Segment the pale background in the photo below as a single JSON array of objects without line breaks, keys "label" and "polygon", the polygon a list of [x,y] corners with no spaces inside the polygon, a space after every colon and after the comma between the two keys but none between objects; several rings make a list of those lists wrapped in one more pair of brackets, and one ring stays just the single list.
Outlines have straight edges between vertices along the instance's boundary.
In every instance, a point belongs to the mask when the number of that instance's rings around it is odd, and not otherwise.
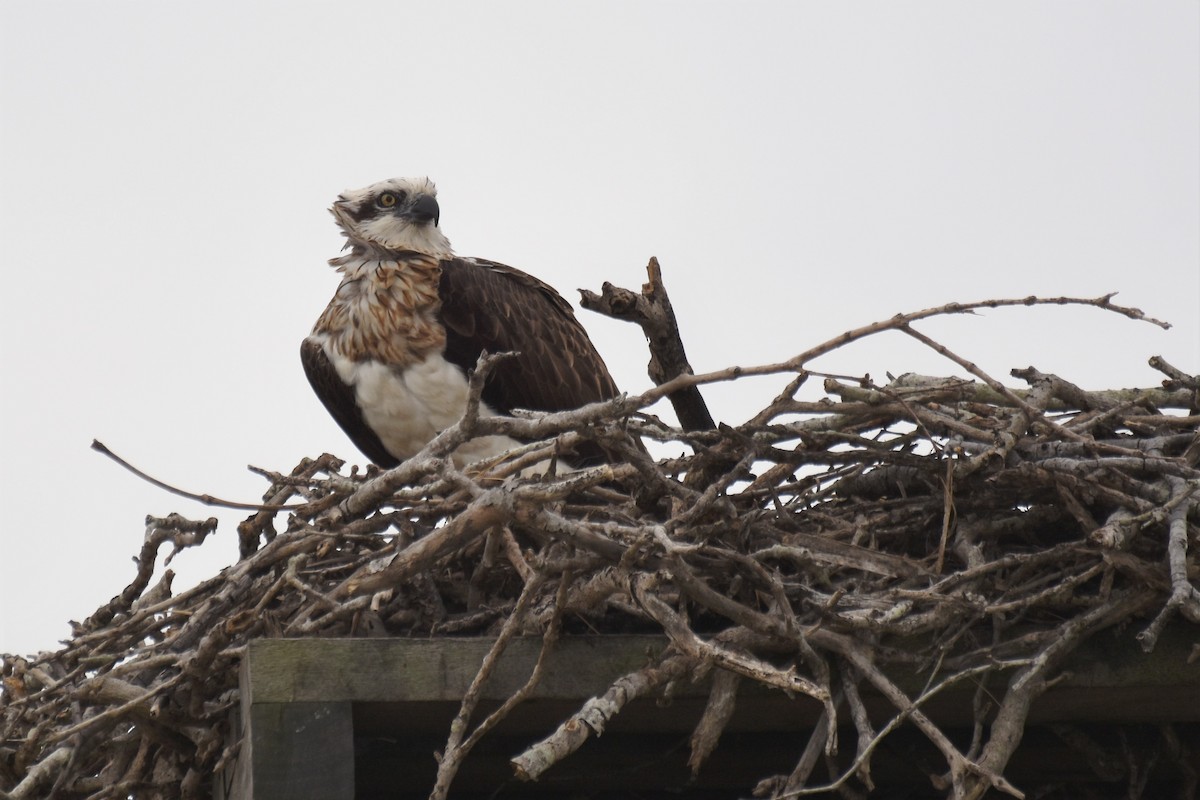
[{"label": "pale background", "polygon": [[[1042,294],[1106,294],[1176,324],[1169,332],[1092,309],[1001,310],[922,327],[999,378],[1030,363],[1094,389],[1154,385],[1162,378],[1145,361],[1157,353],[1192,373],[1200,370],[1200,4],[1188,2],[923,3],[679,2],[594,3],[12,2],[0,6],[2,409],[0,416],[0,653],[46,649],[131,580],[145,513],[221,518],[216,538],[176,559],[179,590],[235,560],[238,512],[214,511],[153,489],[87,448],[94,436],[155,476],[195,491],[254,502],[264,486],[244,465],[287,471],[302,457],[327,451],[362,461],[310,392],[297,359],[298,345],[337,284],[325,262],[342,244],[325,209],[340,190],[397,175],[428,174],[439,183],[443,227],[460,253],[497,259],[540,275],[570,298],[607,280],[636,289],[649,255],[659,256],[692,360],[698,371],[779,360],[855,326],[944,302]],[[962,374],[955,366],[894,333],[841,351],[813,365],[831,372]],[[637,329],[581,313],[623,389],[644,390],[646,352]],[[742,423],[783,385],[777,378],[707,392],[717,418]]]}]

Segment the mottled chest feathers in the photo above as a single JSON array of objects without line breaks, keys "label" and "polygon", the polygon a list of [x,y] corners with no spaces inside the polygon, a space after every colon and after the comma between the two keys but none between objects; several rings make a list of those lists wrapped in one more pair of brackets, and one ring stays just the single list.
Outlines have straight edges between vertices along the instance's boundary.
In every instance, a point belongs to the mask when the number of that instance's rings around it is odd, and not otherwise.
[{"label": "mottled chest feathers", "polygon": [[326,335],[329,348],[335,353],[356,362],[371,360],[394,366],[404,367],[423,360],[432,353],[439,353],[445,348],[445,332],[438,320],[440,305],[438,293],[441,269],[437,258],[414,254],[411,258],[374,260],[355,256],[334,261],[344,276],[333,298],[315,325],[312,333]]}]

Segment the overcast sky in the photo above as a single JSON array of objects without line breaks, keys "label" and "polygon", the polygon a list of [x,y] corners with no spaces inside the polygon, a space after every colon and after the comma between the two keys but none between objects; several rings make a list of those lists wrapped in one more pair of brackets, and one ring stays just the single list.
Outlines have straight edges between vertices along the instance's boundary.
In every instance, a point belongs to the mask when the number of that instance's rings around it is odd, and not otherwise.
[{"label": "overcast sky", "polygon": [[[500,260],[539,275],[576,303],[576,287],[640,286],[648,256],[658,255],[696,370],[781,360],[854,326],[949,301],[1120,291],[1118,300],[1176,324],[1169,332],[1092,309],[1001,310],[924,325],[924,330],[1000,378],[1030,364],[1094,389],[1155,385],[1162,377],[1145,364],[1156,353],[1193,374],[1200,368],[1200,6],[1195,2],[916,3],[546,2],[463,3],[3,2],[0,20],[0,235],[2,239],[0,653],[45,650],[130,581],[146,513],[220,518],[216,538],[176,559],[178,590],[236,560],[238,512],[214,511],[154,489],[88,449],[95,437],[158,478],[195,491],[255,502],[265,486],[245,465],[283,471],[324,451],[363,461],[308,389],[296,351],[338,282],[326,262],[342,244],[326,208],[340,190],[399,175],[429,175],[438,183],[443,227],[459,253]],[[838,351],[812,365],[829,372],[961,374],[961,369],[895,334]],[[646,353],[639,330],[580,312],[623,389],[646,389]],[[746,420],[783,386],[780,378],[708,391],[715,417],[732,425]]]}]

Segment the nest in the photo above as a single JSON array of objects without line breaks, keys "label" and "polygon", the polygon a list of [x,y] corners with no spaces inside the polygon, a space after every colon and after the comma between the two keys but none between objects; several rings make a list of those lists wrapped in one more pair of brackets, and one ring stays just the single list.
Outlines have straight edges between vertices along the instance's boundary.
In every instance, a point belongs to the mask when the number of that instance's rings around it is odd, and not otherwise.
[{"label": "nest", "polygon": [[[1149,652],[1171,618],[1200,623],[1194,546],[1200,521],[1200,381],[1156,359],[1163,387],[1095,393],[1034,369],[1013,372],[1027,388],[1009,388],[913,328],[918,319],[982,306],[1081,302],[1141,319],[1104,298],[1003,301],[931,309],[859,329],[784,363],[693,376],[658,334],[676,335],[654,270],[641,296],[610,288],[587,304],[642,323],[656,353],[659,387],[568,413],[511,418],[467,417],[392,471],[343,474],[343,462],[329,455],[303,462],[288,474],[263,472],[271,487],[239,529],[242,555],[237,563],[194,588],[173,595],[169,569],[154,581],[159,551],[202,545],[216,520],[149,519],[133,582],[80,625],[62,650],[28,658],[5,656],[0,785],[9,798],[204,797],[239,745],[227,738],[228,711],[237,703],[238,660],[252,637],[475,635],[495,640],[485,670],[515,634],[541,634],[546,649],[575,630],[664,633],[672,646],[512,760],[516,775],[532,780],[575,749],[633,697],[651,695],[688,673],[714,674],[709,705],[691,739],[691,767],[699,771],[717,743],[739,685],[751,682],[810,698],[824,711],[789,774],[767,775],[746,791],[761,797],[791,797],[827,790],[860,797],[872,790],[872,754],[897,725],[913,726],[937,749],[942,763],[928,775],[935,792],[960,799],[996,792],[1023,796],[1004,776],[1030,707],[1078,646],[1096,632],[1120,624]],[[881,330],[900,330],[921,339],[973,374],[971,379],[904,376],[883,386],[826,375],[820,400],[798,399],[820,379],[803,368],[815,356]],[[697,387],[765,373],[779,375],[783,389],[749,422],[736,427],[704,425]],[[920,710],[927,697],[964,680],[989,689],[976,737],[966,746],[955,743]],[[526,688],[486,719],[449,730],[431,797],[445,797],[470,750],[538,680],[535,673]],[[457,468],[448,454],[469,437],[497,433],[534,442],[492,463]],[[601,442],[615,457],[600,467],[554,474],[555,454],[581,437]],[[1185,744],[1164,731],[1164,752],[1194,790]],[[685,425],[668,425],[643,410],[662,397],[672,398]],[[865,693],[885,698],[891,717],[881,726],[863,710]],[[902,690],[899,672],[921,674],[924,689]],[[484,357],[472,381],[476,396],[495,357]],[[468,695],[458,717],[471,720],[477,699]],[[667,311],[665,328],[655,329],[655,309]],[[838,742],[839,724],[857,735]]]}]

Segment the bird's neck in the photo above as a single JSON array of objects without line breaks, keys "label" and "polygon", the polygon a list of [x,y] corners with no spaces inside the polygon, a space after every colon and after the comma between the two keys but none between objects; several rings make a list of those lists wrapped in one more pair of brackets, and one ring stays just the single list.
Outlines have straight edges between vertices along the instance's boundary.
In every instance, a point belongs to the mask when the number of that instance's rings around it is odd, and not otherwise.
[{"label": "bird's neck", "polygon": [[437,318],[440,307],[438,288],[441,275],[441,259],[437,255],[404,252],[391,254],[385,259],[368,258],[353,253],[331,261],[344,276],[330,303],[314,328],[314,333],[326,335],[332,348],[341,355],[354,361],[374,360],[401,367],[421,361],[432,353],[441,353],[445,346],[445,333]]}]

